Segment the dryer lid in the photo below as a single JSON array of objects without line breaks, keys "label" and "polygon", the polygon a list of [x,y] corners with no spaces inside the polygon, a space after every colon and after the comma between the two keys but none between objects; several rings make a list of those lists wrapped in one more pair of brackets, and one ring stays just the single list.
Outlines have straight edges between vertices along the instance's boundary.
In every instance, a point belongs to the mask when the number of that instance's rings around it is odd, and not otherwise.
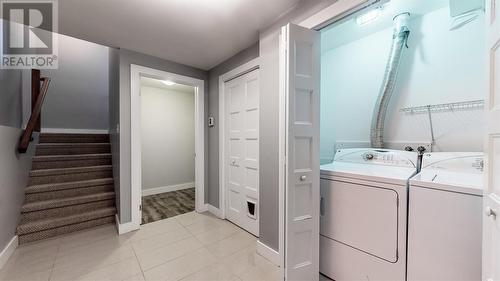
[{"label": "dryer lid", "polygon": [[334,162],[329,164],[321,166],[321,178],[337,177],[341,177],[349,179],[356,179],[369,181],[371,183],[385,183],[406,186],[408,179],[414,175],[416,171],[415,168],[375,165],[362,164],[338,162]]}]

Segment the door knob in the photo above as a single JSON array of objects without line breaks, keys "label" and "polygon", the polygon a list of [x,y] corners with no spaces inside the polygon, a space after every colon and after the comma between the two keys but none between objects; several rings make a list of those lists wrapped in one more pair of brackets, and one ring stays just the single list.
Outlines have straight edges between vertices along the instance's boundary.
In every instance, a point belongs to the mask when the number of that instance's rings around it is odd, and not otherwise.
[{"label": "door knob", "polygon": [[491,208],[492,207],[486,207],[484,211],[485,211],[486,216],[491,217],[493,217],[495,219],[497,215],[497,214],[496,210]]},{"label": "door knob", "polygon": [[302,175],[300,178],[301,181],[304,181],[308,178],[304,175]]},{"label": "door knob", "polygon": [[236,160],[232,160],[231,163],[233,166],[236,165]]}]

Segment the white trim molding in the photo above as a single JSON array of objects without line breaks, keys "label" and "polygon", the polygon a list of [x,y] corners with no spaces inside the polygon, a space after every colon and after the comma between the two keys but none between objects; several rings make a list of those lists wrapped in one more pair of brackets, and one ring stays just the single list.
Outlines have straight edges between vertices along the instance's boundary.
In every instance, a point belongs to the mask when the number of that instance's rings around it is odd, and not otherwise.
[{"label": "white trim molding", "polygon": [[9,259],[15,251],[18,246],[18,235],[14,236],[0,253],[0,269],[2,269],[8,261]]},{"label": "white trim molding", "polygon": [[266,245],[259,240],[256,243],[256,249],[257,253],[277,266],[281,266],[280,254],[275,250]]},{"label": "white trim molding", "polygon": [[225,167],[225,105],[225,96],[224,87],[225,83],[240,76],[250,72],[260,67],[260,58],[258,57],[220,76],[219,77],[219,147],[219,204],[220,218],[225,220],[226,216],[226,198],[225,175],[224,167]]},{"label": "white trim molding", "polygon": [[140,208],[141,202],[142,185],[141,150],[141,112],[140,83],[141,77],[147,77],[162,80],[168,80],[176,83],[194,87],[195,89],[195,183],[196,193],[195,208],[197,212],[202,212],[205,208],[204,196],[205,188],[204,184],[205,180],[205,111],[204,90],[205,82],[199,79],[146,67],[133,64],[131,64],[131,95],[130,99],[131,125],[130,131],[131,135],[130,141],[131,145],[131,202],[132,222],[139,226],[141,222],[141,212]]},{"label": "white trim molding", "polygon": [[121,235],[130,232],[140,229],[140,224],[137,224],[133,222],[129,222],[127,223],[121,224],[117,213],[115,216],[116,227],[119,235]]},{"label": "white trim molding", "polygon": [[173,185],[158,187],[151,188],[145,189],[142,190],[142,196],[146,196],[158,194],[175,191],[187,189],[191,188],[195,188],[195,182],[187,182],[189,183],[185,183]]},{"label": "white trim molding", "polygon": [[61,128],[42,128],[41,131],[43,133],[55,133],[74,134],[106,134],[110,133],[108,129],[81,129]]},{"label": "white trim molding", "polygon": [[222,219],[223,219],[221,210],[218,208],[217,208],[210,204],[206,204],[205,206],[206,206],[207,211],[219,218]]},{"label": "white trim molding", "polygon": [[299,27],[300,26],[311,29],[319,30],[335,22],[343,19],[375,3],[380,4],[387,2],[389,0],[340,0],[333,3],[333,4],[323,9],[306,19],[299,23]]}]

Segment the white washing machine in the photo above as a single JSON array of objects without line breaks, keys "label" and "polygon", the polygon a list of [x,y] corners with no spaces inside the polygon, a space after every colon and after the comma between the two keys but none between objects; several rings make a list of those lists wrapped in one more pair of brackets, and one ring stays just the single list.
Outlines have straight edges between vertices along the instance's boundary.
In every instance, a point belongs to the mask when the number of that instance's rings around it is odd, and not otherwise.
[{"label": "white washing machine", "polygon": [[320,230],[320,272],[337,281],[369,280],[400,281],[404,280],[406,275],[406,241],[407,219],[407,197],[408,181],[416,172],[417,153],[403,151],[366,148],[362,149],[346,149],[338,150],[332,163],[321,166],[321,207]]},{"label": "white washing machine", "polygon": [[481,280],[482,205],[483,183],[483,153],[430,153],[424,155],[422,172],[410,180],[409,199],[408,256],[408,281],[425,281],[429,280],[450,281],[468,281]]}]

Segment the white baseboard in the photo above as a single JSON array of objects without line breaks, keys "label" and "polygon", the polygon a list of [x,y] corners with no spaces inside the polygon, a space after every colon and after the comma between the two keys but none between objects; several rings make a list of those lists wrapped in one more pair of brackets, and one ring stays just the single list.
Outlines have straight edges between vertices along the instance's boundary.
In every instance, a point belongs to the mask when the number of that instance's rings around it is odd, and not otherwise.
[{"label": "white baseboard", "polygon": [[271,262],[277,266],[280,266],[281,262],[280,261],[280,256],[278,252],[268,246],[264,244],[259,240],[258,239],[256,250],[257,248],[257,253]]},{"label": "white baseboard", "polygon": [[159,187],[144,189],[142,191],[142,196],[146,196],[163,193],[186,189],[195,187],[195,182],[188,182],[190,183],[186,183],[174,185]]},{"label": "white baseboard", "polygon": [[210,204],[205,204],[205,209],[212,214],[221,219],[223,219],[222,214],[222,212],[217,208]]},{"label": "white baseboard", "polygon": [[115,216],[116,225],[119,236],[120,235],[140,229],[140,225],[138,225],[132,222],[121,224],[117,213]]},{"label": "white baseboard", "polygon": [[42,133],[56,133],[75,134],[108,134],[110,130],[104,129],[80,129],[60,128],[43,128],[41,129]]},{"label": "white baseboard", "polygon": [[18,246],[18,237],[16,234],[10,241],[0,253],[0,269],[2,269],[7,262]]}]

